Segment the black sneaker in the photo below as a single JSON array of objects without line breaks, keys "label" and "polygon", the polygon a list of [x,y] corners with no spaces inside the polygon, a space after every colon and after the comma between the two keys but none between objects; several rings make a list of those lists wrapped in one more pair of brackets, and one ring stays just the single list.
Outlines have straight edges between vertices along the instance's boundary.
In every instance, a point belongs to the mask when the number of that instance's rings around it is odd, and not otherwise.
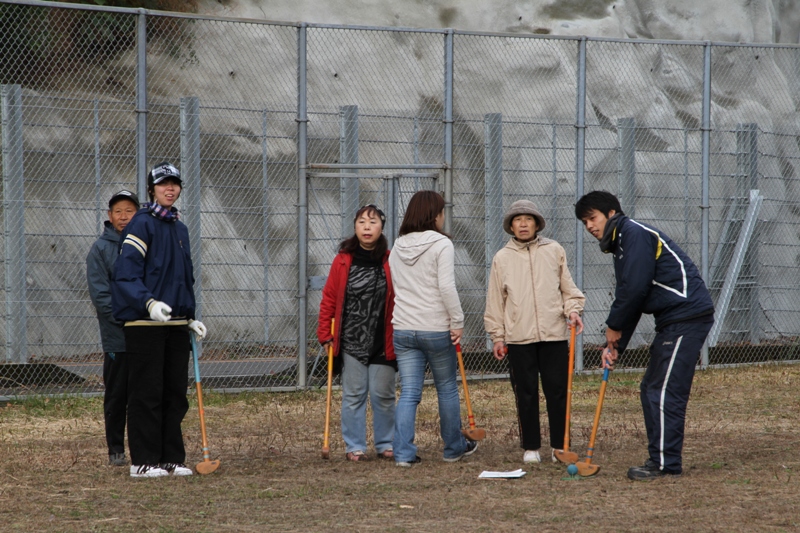
[{"label": "black sneaker", "polygon": [[659,464],[649,458],[644,465],[636,467],[632,467],[628,470],[627,477],[632,480],[647,480],[665,476],[680,476],[681,472],[672,470],[662,469]]},{"label": "black sneaker", "polygon": [[127,461],[125,457],[125,452],[119,453],[109,453],[109,465],[114,466],[123,466],[127,465]]},{"label": "black sneaker", "polygon": [[475,441],[467,439],[466,442],[466,447],[464,453],[456,457],[452,458],[444,458],[443,460],[446,462],[457,462],[462,458],[468,456],[472,454],[477,450],[478,446],[478,441]]},{"label": "black sneaker", "polygon": [[396,462],[396,466],[401,467],[410,467],[414,464],[417,464],[422,462],[422,460],[419,456],[415,456],[414,460],[408,461],[398,461]]}]

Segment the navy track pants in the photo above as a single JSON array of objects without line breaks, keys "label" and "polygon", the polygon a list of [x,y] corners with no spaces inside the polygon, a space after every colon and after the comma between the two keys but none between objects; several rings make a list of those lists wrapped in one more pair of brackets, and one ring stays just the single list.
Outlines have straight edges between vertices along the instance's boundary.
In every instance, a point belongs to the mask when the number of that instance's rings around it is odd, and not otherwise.
[{"label": "navy track pants", "polygon": [[665,470],[677,473],[682,472],[682,454],[686,409],[691,390],[692,383],[701,348],[713,324],[713,315],[695,320],[670,324],[657,333],[650,348],[650,361],[640,386],[640,395],[648,441],[649,458],[658,464]]}]

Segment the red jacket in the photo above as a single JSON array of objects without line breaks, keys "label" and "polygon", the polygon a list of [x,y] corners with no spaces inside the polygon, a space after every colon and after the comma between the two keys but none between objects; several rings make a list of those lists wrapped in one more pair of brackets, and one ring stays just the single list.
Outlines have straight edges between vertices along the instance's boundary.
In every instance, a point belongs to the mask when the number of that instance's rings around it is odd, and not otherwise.
[{"label": "red jacket", "polygon": [[[320,309],[317,336],[320,343],[331,340],[331,321],[335,318],[336,329],[333,337],[334,343],[334,356],[338,356],[340,349],[340,328],[349,272],[352,262],[352,254],[339,252],[335,258],[331,266],[327,280],[322,292],[322,300],[320,304]],[[393,334],[392,317],[394,305],[394,293],[388,261],[389,251],[387,251],[382,261],[387,283],[387,289],[385,306],[384,347],[387,360],[395,360],[393,341]]]}]

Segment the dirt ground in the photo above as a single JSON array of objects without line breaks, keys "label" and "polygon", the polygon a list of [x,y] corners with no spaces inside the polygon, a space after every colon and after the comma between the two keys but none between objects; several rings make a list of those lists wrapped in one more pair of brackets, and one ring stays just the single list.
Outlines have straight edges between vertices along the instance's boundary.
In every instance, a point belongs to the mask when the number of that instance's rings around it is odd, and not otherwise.
[{"label": "dirt ground", "polygon": [[[396,468],[391,461],[345,462],[339,428],[339,394],[335,391],[331,460],[321,460],[325,390],[297,393],[206,394],[205,403],[212,457],[223,461],[218,472],[184,478],[130,479],[126,468],[106,466],[100,398],[35,399],[0,407],[0,531],[105,531],[189,532],[234,531],[383,531],[387,532],[558,531],[800,531],[800,365],[765,366],[697,372],[688,412],[683,477],[633,483],[625,477],[628,466],[641,464],[646,457],[646,442],[638,397],[639,374],[617,372],[611,375],[599,429],[594,462],[602,469],[592,478],[570,478],[562,464],[523,465],[511,389],[507,381],[471,382],[470,391],[478,425],[489,433],[475,454],[455,464],[443,463],[434,389],[427,389],[419,410],[417,439],[423,462],[408,469]],[[600,376],[578,376],[575,383],[572,449],[581,453],[585,450],[599,390]],[[201,460],[198,413],[194,402],[183,425],[190,466]],[[481,470],[518,470],[528,471],[521,479],[478,480]],[[546,417],[543,413],[544,442],[548,442]],[[549,457],[550,449],[545,444],[542,455]]]}]

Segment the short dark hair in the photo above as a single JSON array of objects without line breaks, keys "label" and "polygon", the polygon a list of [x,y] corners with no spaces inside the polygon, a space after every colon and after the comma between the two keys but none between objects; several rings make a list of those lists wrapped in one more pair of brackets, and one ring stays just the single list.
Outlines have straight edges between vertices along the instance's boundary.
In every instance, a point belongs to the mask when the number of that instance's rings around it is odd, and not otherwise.
[{"label": "short dark hair", "polygon": [[439,232],[435,223],[436,217],[444,210],[445,203],[441,194],[432,190],[422,190],[414,194],[410,200],[406,209],[403,220],[398,232],[399,237],[410,233],[419,232],[430,230]]},{"label": "short dark hair", "polygon": [[624,215],[619,201],[617,197],[609,192],[600,190],[602,191],[593,191],[586,194],[579,199],[575,205],[575,216],[580,220],[586,218],[592,210],[596,210],[602,213],[607,217],[612,209],[618,214]]},{"label": "short dark hair", "polygon": [[[373,204],[362,206],[357,212],[354,218],[354,223],[365,213],[369,216],[374,216],[381,220],[381,232],[385,223],[385,216],[382,210]],[[388,241],[382,232],[377,241],[374,249],[370,251],[370,256],[376,260],[382,258],[388,249]],[[359,247],[360,243],[355,234],[340,243],[339,253],[345,253],[354,254]]]}]

